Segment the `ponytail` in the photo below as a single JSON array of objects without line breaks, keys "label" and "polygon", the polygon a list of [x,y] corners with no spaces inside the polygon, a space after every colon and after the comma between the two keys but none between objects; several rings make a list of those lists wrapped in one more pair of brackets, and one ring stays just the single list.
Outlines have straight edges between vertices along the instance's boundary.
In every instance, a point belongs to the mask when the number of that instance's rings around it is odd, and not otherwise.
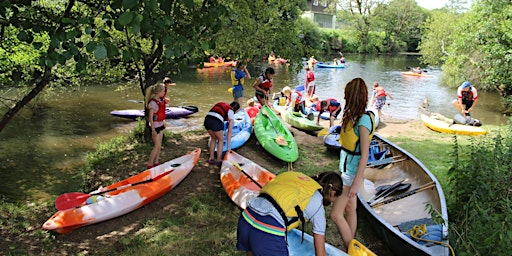
[{"label": "ponytail", "polygon": [[161,83],[159,84],[157,84],[147,87],[145,93],[145,106],[147,107],[152,98],[154,98],[158,92],[165,90],[165,85]]},{"label": "ponytail", "polygon": [[321,193],[323,197],[323,205],[326,206],[330,205],[332,203],[327,199],[331,196],[331,191],[335,191],[335,196],[337,197],[341,195],[343,190],[343,185],[342,180],[340,174],[335,172],[329,171],[325,172],[323,172],[317,175],[312,177],[313,179],[319,183],[322,188],[321,189]]}]

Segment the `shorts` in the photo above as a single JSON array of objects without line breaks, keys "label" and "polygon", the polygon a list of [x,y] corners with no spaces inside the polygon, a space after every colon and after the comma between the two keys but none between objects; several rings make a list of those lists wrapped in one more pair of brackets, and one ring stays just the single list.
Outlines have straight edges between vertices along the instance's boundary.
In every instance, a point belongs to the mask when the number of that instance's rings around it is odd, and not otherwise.
[{"label": "shorts", "polygon": [[162,131],[165,130],[165,126],[163,124],[162,126],[156,127],[155,130],[157,134],[159,134],[161,130]]},{"label": "shorts", "polygon": [[331,112],[331,116],[334,116],[335,120],[341,112],[342,108],[340,108],[334,113]]},{"label": "shorts", "polygon": [[215,117],[210,115],[206,115],[204,122],[204,126],[206,130],[211,130],[215,132],[218,131],[223,131],[224,129],[224,122]]},{"label": "shorts", "polygon": [[381,110],[385,104],[386,102],[386,97],[378,97],[375,102],[374,105],[374,106],[377,110]]},{"label": "shorts", "polygon": [[242,90],[238,91],[234,91],[233,89],[233,98],[235,99],[244,97],[244,91]]},{"label": "shorts", "polygon": [[[241,213],[239,220],[237,231],[237,242],[236,246],[238,250],[245,251],[252,251],[254,256],[265,256],[269,255],[276,256],[288,256],[289,254],[285,236],[280,236],[268,233],[258,229],[248,223]],[[276,227],[285,228],[276,220],[270,216],[262,216],[256,213],[249,208],[245,210],[259,222]]]},{"label": "shorts", "polygon": [[342,172],[341,176],[342,180],[344,186],[350,186],[348,187],[352,186],[355,176],[354,175],[350,175],[345,172]]}]

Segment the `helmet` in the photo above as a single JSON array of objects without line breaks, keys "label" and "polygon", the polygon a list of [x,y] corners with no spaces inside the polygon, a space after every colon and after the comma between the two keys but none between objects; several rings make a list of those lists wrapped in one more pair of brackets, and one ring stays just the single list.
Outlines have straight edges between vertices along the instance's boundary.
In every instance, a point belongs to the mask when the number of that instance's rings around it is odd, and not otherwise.
[{"label": "helmet", "polygon": [[471,86],[470,82],[466,81],[464,82],[463,82],[461,86],[462,86],[462,89],[465,89]]}]

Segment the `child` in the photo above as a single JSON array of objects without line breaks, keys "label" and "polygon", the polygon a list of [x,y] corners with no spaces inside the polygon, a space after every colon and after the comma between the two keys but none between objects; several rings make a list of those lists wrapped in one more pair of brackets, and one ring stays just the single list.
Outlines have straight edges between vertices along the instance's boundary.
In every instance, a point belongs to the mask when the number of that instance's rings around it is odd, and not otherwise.
[{"label": "child", "polygon": [[312,98],[315,92],[315,77],[313,71],[311,71],[309,66],[305,68],[306,71],[305,86],[308,97],[308,98]]},{"label": "child", "polygon": [[257,79],[253,85],[256,91],[255,90],[255,95],[262,106],[264,105],[268,105],[268,101],[270,92],[273,86],[272,81],[273,77],[275,73],[274,69],[272,67],[268,67],[263,74],[260,75]]},{"label": "child", "polygon": [[301,93],[294,90],[293,92],[289,86],[285,86],[282,90],[282,94],[286,97],[287,100],[286,105],[286,109],[290,108],[295,112],[301,112],[305,114],[305,104]]},{"label": "child", "polygon": [[328,99],[320,101],[320,104],[315,104],[315,109],[320,112],[319,113],[317,117],[317,121],[316,124],[320,126],[320,121],[321,115],[324,111],[328,111],[330,114],[330,126],[328,127],[332,127],[334,124],[334,119],[338,116],[341,111],[341,103],[337,100],[334,98],[328,98]]},{"label": "child", "polygon": [[160,83],[161,84],[152,85],[146,89],[146,95],[145,104],[148,111],[147,117],[151,128],[152,136],[154,147],[151,152],[149,159],[146,165],[147,169],[160,165],[159,159],[163,137],[163,131],[165,128],[165,102],[164,98],[165,92],[165,88],[164,84]]},{"label": "child", "polygon": [[[216,164],[220,167],[222,163],[221,157],[222,157],[224,138],[224,123],[225,121],[229,122],[228,127],[227,136],[227,152],[231,149],[230,146],[232,131],[234,123],[234,115],[240,108],[239,103],[235,101],[230,104],[224,102],[220,102],[214,105],[210,111],[207,114],[204,120],[204,125],[209,134],[211,138],[209,148],[209,154],[210,152],[208,163],[211,164]],[[214,160],[215,152],[215,148],[217,144],[217,160]]]},{"label": "child", "polygon": [[236,67],[232,70],[231,74],[232,88],[233,99],[241,105],[242,104],[242,100],[244,96],[244,91],[243,87],[244,83],[244,79],[246,76],[249,80],[251,77],[249,72],[247,69],[245,62],[241,61],[237,61]]},{"label": "child", "polygon": [[248,99],[247,102],[247,107],[245,109],[251,119],[254,121],[254,119],[258,113],[259,111],[259,107],[257,107],[254,100],[252,99]]},{"label": "child", "polygon": [[386,96],[389,96],[391,100],[392,99],[393,99],[392,95],[389,93],[385,91],[383,87],[380,87],[378,82],[374,82],[373,85],[373,90],[371,102],[371,106],[375,108],[378,112],[379,116],[383,116],[381,110],[386,103]]},{"label": "child", "polygon": [[171,86],[176,86],[176,83],[173,83],[171,79],[169,77],[165,77],[163,80],[163,84],[165,85],[165,93],[163,97],[164,100],[166,105],[169,104],[170,101],[169,98],[166,97],[168,92],[168,87]]},{"label": "child", "polygon": [[342,127],[340,135],[340,142],[342,147],[339,166],[343,183],[342,195],[335,200],[330,216],[335,223],[343,239],[345,248],[348,248],[350,241],[354,238],[357,225],[357,215],[356,211],[357,203],[357,195],[358,189],[362,184],[369,153],[369,145],[375,129],[373,118],[366,110],[368,99],[368,93],[366,84],[362,78],[355,78],[346,85],[344,94],[346,103],[342,119]]}]

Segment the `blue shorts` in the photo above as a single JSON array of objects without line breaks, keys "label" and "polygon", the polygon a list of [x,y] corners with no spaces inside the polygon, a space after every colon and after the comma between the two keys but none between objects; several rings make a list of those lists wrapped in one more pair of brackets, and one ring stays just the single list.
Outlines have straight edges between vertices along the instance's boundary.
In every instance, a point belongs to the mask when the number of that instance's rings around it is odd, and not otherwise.
[{"label": "blue shorts", "polygon": [[[254,256],[266,256],[270,255],[275,256],[288,256],[289,254],[286,239],[285,241],[285,236],[275,235],[261,230],[248,223],[242,213],[239,219],[237,231],[237,249],[243,251],[251,251]],[[249,208],[247,208],[246,212],[258,222],[267,225],[274,226],[280,228],[285,228],[271,216],[260,216]]]},{"label": "blue shorts", "polygon": [[242,90],[237,91],[233,90],[232,95],[233,93],[233,98],[235,99],[244,97],[244,91]]}]

